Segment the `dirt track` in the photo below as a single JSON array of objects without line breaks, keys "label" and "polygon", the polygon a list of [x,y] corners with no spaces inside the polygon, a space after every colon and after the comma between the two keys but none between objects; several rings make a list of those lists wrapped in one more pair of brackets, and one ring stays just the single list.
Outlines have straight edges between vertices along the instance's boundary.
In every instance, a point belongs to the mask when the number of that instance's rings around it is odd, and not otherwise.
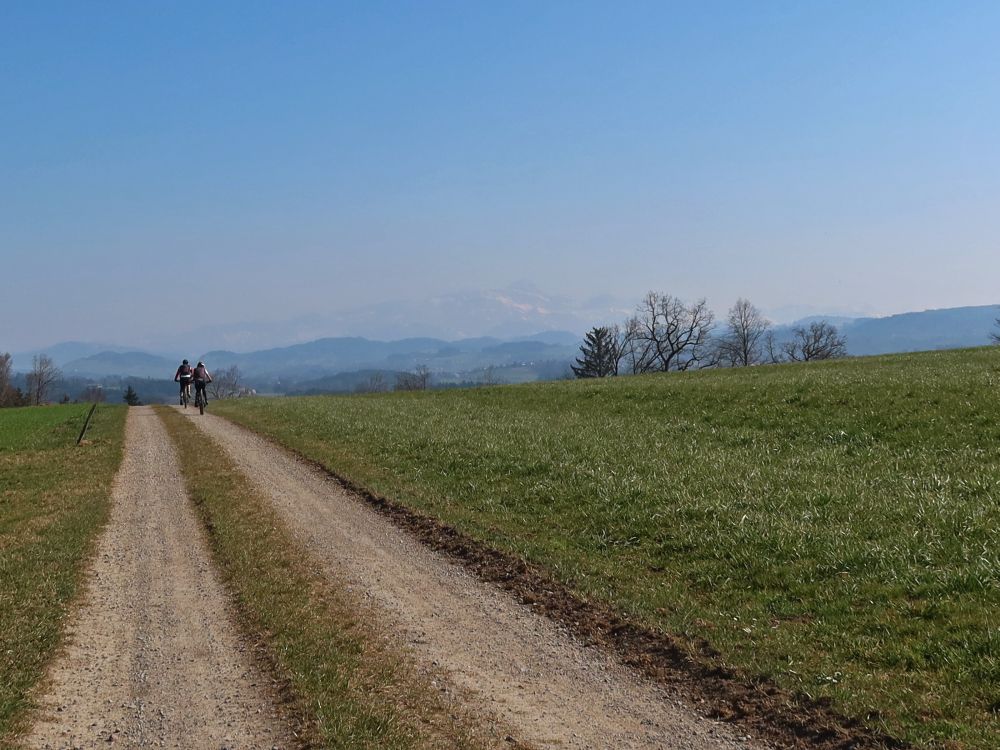
[{"label": "dirt track", "polygon": [[223,446],[243,472],[271,499],[300,541],[324,564],[331,575],[366,595],[380,618],[400,637],[419,665],[441,672],[474,713],[495,717],[512,728],[515,740],[539,747],[580,748],[629,748],[724,749],[760,746],[740,739],[733,727],[702,718],[671,695],[623,667],[611,657],[581,646],[551,621],[536,614],[426,548],[348,494],[339,484],[272,444],[218,417],[192,415],[192,421]]},{"label": "dirt track", "polygon": [[274,708],[268,680],[256,671],[226,612],[225,594],[213,571],[202,531],[186,496],[172,444],[161,423],[149,406],[129,409],[124,462],[116,479],[111,520],[101,539],[83,599],[71,623],[68,644],[50,672],[33,729],[23,742],[29,748],[155,747],[160,748],[289,748],[287,728]]}]

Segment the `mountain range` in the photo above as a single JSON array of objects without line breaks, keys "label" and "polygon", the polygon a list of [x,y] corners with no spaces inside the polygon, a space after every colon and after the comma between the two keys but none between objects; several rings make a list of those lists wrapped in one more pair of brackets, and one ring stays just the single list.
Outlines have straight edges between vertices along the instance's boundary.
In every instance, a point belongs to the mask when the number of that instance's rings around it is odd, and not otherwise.
[{"label": "mountain range", "polygon": [[958,348],[984,345],[989,342],[990,331],[997,331],[995,324],[1000,315],[1000,305],[982,306],[950,308],[898,314],[884,317],[871,317],[837,320],[833,320],[847,339],[848,350],[851,355],[860,356],[886,353]]},{"label": "mountain range", "polygon": [[[236,365],[248,380],[282,388],[340,373],[367,369],[392,372],[409,371],[423,364],[433,371],[437,380],[459,382],[468,378],[468,374],[491,366],[552,369],[552,363],[568,363],[575,356],[580,337],[570,332],[550,331],[511,340],[483,337],[452,341],[426,337],[387,341],[377,341],[359,337],[324,338],[300,344],[242,353],[216,349],[190,360],[203,359],[214,371]],[[125,375],[144,378],[171,378],[181,358],[138,351],[106,350],[87,355],[92,347],[75,341],[53,347],[47,351],[67,377],[94,378]],[[30,355],[15,355],[15,366],[23,371],[30,362]],[[518,376],[516,380],[533,379],[528,372]],[[67,360],[71,354],[87,354]]]},{"label": "mountain range", "polygon": [[499,289],[467,290],[418,299],[400,299],[323,314],[316,314],[275,321],[250,321],[213,325],[211,320],[202,321],[194,329],[149,338],[137,348],[149,351],[204,351],[216,349],[245,353],[266,348],[287,346],[332,337],[361,337],[378,341],[391,341],[423,337],[452,341],[481,337],[509,340],[532,335],[540,331],[585,331],[593,325],[622,319],[632,307],[608,295],[581,300],[546,293],[525,280]]},{"label": "mountain range", "polygon": [[[325,337],[290,345],[245,351],[213,349],[199,356],[216,371],[236,364],[248,382],[273,390],[323,389],[322,382],[340,374],[360,371],[401,372],[427,365],[440,383],[473,381],[487,368],[504,368],[506,382],[562,376],[576,355],[585,328],[608,321],[607,316],[572,330],[550,330],[523,336],[502,337],[484,336],[453,339],[423,336],[383,341],[359,336]],[[877,318],[826,317],[847,337],[849,354],[860,355],[985,345],[1000,313],[1000,306],[989,305],[913,312]],[[65,342],[45,349],[67,377],[88,378],[123,376],[158,379],[171,377],[182,355],[170,351],[153,353],[128,347],[82,342]],[[15,370],[28,370],[33,351],[14,355]],[[788,336],[792,326],[775,326],[778,337]],[[798,322],[804,325],[822,316],[814,316]],[[528,310],[524,320],[534,320],[535,313]]]}]

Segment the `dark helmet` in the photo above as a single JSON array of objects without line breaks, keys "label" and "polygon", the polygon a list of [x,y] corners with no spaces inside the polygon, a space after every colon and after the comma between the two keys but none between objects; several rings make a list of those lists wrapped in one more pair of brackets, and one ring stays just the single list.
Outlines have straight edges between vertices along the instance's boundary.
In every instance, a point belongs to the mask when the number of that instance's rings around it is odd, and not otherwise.
[{"label": "dark helmet", "polygon": [[183,359],[182,364],[184,365],[188,365],[189,363],[190,362],[186,359]]},{"label": "dark helmet", "polygon": [[203,367],[204,365],[205,364],[201,361],[199,361],[197,366],[199,367]]}]

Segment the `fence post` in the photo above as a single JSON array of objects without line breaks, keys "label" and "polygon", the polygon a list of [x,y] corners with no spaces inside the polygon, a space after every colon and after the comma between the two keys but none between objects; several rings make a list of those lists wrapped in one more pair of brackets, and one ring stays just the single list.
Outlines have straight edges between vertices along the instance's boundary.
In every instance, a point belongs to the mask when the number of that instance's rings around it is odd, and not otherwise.
[{"label": "fence post", "polygon": [[79,447],[89,426],[92,417],[97,407],[97,402],[95,401],[90,410],[88,414],[82,429],[76,443]]}]

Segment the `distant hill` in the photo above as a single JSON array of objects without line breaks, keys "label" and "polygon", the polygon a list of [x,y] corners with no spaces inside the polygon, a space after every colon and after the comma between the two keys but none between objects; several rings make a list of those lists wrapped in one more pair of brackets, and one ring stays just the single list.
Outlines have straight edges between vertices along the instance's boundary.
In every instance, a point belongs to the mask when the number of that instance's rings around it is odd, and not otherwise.
[{"label": "distant hill", "polygon": [[414,299],[401,299],[332,312],[298,316],[291,319],[217,324],[200,324],[192,330],[180,330],[159,339],[159,345],[171,351],[220,350],[246,352],[308,342],[327,337],[363,337],[370,340],[387,341],[416,337],[428,337],[451,341],[483,336],[506,340],[534,335],[539,331],[569,331],[578,337],[593,325],[621,319],[630,312],[632,305],[607,296],[578,300],[546,293],[526,281],[497,289],[467,290]]},{"label": "distant hill", "polygon": [[40,354],[45,354],[51,358],[58,367],[64,367],[67,363],[80,359],[107,352],[121,353],[129,351],[131,347],[122,347],[113,345],[73,341],[59,343],[47,348],[12,354],[15,371],[30,371],[33,356]]},{"label": "distant hill", "polygon": [[[555,377],[566,373],[568,364],[577,356],[581,337],[569,331],[545,331],[513,338],[484,336],[454,340],[434,337],[416,337],[385,341],[356,336],[319,338],[295,345],[240,352],[216,349],[201,356],[213,371],[238,364],[247,382],[268,391],[284,392],[301,388],[317,390],[326,387],[350,390],[358,379],[334,377],[359,371],[399,372],[412,370],[421,364],[431,368],[437,383],[460,383],[480,380],[484,367],[506,368],[505,379],[509,382]],[[913,312],[879,318],[855,318],[812,316],[799,322],[803,324],[819,319],[831,320],[846,336],[850,355],[864,355],[987,345],[1000,306],[989,305]],[[117,347],[105,349],[83,342],[67,342],[43,350],[59,364],[67,377],[98,378],[114,375],[171,380],[178,358]],[[31,352],[15,356],[15,367],[23,371],[29,368]],[[778,339],[788,335],[791,326],[777,326]]]},{"label": "distant hill", "polygon": [[484,337],[454,341],[432,338],[411,338],[385,342],[356,337],[326,338],[306,343],[246,353],[219,351],[206,352],[202,357],[211,368],[219,369],[233,365],[239,366],[247,378],[280,379],[286,382],[316,380],[346,372],[363,370],[406,371],[425,364],[435,373],[454,379],[461,373],[493,366],[526,365],[554,361],[567,362],[576,355],[580,338],[568,332],[547,332],[512,341]]},{"label": "distant hill", "polygon": [[172,379],[178,363],[172,359],[143,352],[129,351],[123,352],[105,351],[94,355],[73,360],[62,365],[63,374],[68,377],[82,377],[127,376],[157,379]]},{"label": "distant hill", "polygon": [[982,346],[989,343],[989,335],[994,326],[996,318],[1000,316],[1000,306],[996,305],[940,309],[907,313],[878,318],[860,318],[843,322],[840,328],[847,338],[849,353],[856,356],[876,354]]}]

